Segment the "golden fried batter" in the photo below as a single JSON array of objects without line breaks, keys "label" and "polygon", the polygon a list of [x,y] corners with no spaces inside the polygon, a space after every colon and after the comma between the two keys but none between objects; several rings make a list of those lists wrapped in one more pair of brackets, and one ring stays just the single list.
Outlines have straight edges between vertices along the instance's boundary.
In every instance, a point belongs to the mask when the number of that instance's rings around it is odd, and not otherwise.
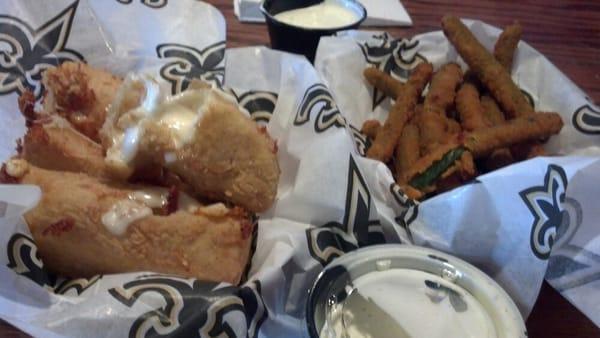
[{"label": "golden fried batter", "polygon": [[478,129],[485,128],[489,126],[484,114],[484,108],[481,103],[478,90],[472,83],[464,83],[459,90],[456,97],[456,108],[459,114],[462,128],[467,131],[472,131]]},{"label": "golden fried batter", "polygon": [[423,105],[423,111],[419,118],[419,128],[421,132],[421,152],[425,154],[429,152],[439,144],[444,142],[447,136],[448,120],[446,116],[446,111],[454,104],[457,86],[462,82],[462,71],[458,65],[454,63],[448,63],[441,67],[439,71],[433,75],[429,89]]},{"label": "golden fried batter", "polygon": [[369,138],[374,140],[381,127],[381,123],[377,120],[371,119],[370,120],[366,120],[363,124],[361,129],[361,133],[365,135]]},{"label": "golden fried batter", "polygon": [[445,116],[447,110],[453,105],[456,93],[456,88],[461,84],[463,75],[460,66],[455,63],[449,63],[442,66],[437,73],[434,74],[426,97],[423,106],[424,112],[434,112]]},{"label": "golden fried batter", "polygon": [[417,101],[430,78],[433,70],[432,65],[428,63],[420,63],[414,70],[397,99],[389,113],[388,117],[373,143],[367,152],[367,157],[384,162],[389,161],[393,154],[395,147],[405,125],[412,117]]},{"label": "golden fried batter", "polygon": [[420,157],[419,142],[419,128],[414,124],[408,124],[403,130],[397,146],[395,150],[395,173],[396,177],[401,177],[405,171],[409,169]]},{"label": "golden fried batter", "polygon": [[122,80],[108,72],[94,68],[82,63],[66,62],[56,67],[48,69],[43,76],[43,83],[46,89],[46,95],[44,99],[44,112],[49,113],[56,113],[66,118],[76,129],[96,142],[100,141],[98,133],[104,122],[107,108],[110,104],[122,82]]},{"label": "golden fried batter", "polygon": [[381,91],[387,96],[395,100],[399,94],[402,90],[403,84],[386,73],[377,68],[371,67],[365,69],[363,73],[368,82],[374,87]]},{"label": "golden fried batter", "polygon": [[[122,110],[118,102],[111,110],[102,131],[103,139],[108,140],[106,161],[116,175],[129,178],[134,169],[154,164],[162,165],[179,176],[196,194],[213,199],[228,201],[254,212],[264,211],[270,207],[275,199],[280,171],[277,160],[277,147],[264,128],[260,128],[248,117],[243,114],[236,105],[215,89],[201,87],[190,89],[155,106],[151,113],[144,110],[143,105],[137,108]],[[134,139],[129,138],[132,132],[137,133]]]},{"label": "golden fried batter", "polygon": [[110,227],[110,210],[125,203],[134,203],[134,207],[128,208],[128,212],[148,208],[141,202],[131,201],[132,193],[149,188],[144,186],[105,184],[96,179],[83,174],[53,171],[38,168],[20,159],[8,160],[3,172],[23,184],[34,184],[42,189],[42,198],[37,206],[24,215],[45,265],[52,271],[64,276],[77,277],[87,277],[99,274],[145,271],[174,274],[206,280],[223,281],[235,284],[239,282],[248,260],[253,225],[247,215],[238,208],[230,209],[221,204],[184,209],[179,197],[180,209],[166,216],[156,215],[151,211],[130,222],[120,234]]},{"label": "golden fried batter", "polygon": [[75,130],[66,121],[58,122],[61,118],[55,118],[55,121],[43,124],[33,124],[27,131],[23,138],[21,156],[31,163],[39,167],[52,170],[57,170],[86,173],[91,176],[98,177],[109,177],[109,172],[105,164],[103,152],[101,146]]},{"label": "golden fried batter", "polygon": [[483,130],[479,130],[466,134],[463,141],[464,146],[473,153],[476,158],[488,155],[494,150],[527,141],[532,141],[547,137],[559,133],[563,125],[560,115],[556,113],[534,113],[523,117],[511,120],[504,124]]},{"label": "golden fried batter", "polygon": [[494,47],[494,56],[503,67],[510,73],[512,68],[514,54],[522,35],[522,28],[519,23],[515,23],[511,25],[506,27],[499,37]]},{"label": "golden fried batter", "polygon": [[451,16],[444,16],[442,20],[442,27],[445,35],[455,48],[462,58],[469,66],[487,88],[510,118],[522,116],[534,112],[520,90],[512,80],[508,72],[495,58],[474,36],[469,30],[457,17]]}]

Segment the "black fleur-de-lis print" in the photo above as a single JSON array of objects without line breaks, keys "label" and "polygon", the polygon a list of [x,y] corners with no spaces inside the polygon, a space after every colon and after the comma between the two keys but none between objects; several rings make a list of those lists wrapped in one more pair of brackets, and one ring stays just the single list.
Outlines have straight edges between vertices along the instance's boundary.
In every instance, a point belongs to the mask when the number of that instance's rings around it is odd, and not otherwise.
[{"label": "black fleur-de-lis print", "polygon": [[[393,39],[387,34],[373,36],[375,42],[371,41],[370,42],[358,43],[367,63],[392,76],[402,82],[407,80],[413,68],[418,64],[422,62],[426,62],[425,58],[417,52],[419,41],[417,40],[413,41],[405,39]],[[374,110],[385,98],[384,94],[375,88],[373,88],[373,96],[372,109]]]},{"label": "black fleur-de-lis print", "polygon": [[266,91],[249,91],[239,95],[232,90],[232,94],[236,97],[238,104],[248,111],[252,120],[258,123],[268,123],[270,120],[276,105],[278,97],[277,93]]},{"label": "black fleur-de-lis print", "polygon": [[340,256],[345,253],[356,249],[363,246],[384,243],[385,239],[381,225],[378,220],[369,220],[369,216],[371,209],[371,196],[367,186],[353,157],[350,154],[346,199],[346,203],[342,222],[332,221],[325,224],[320,227],[311,228],[306,231],[309,252],[313,258],[324,266],[335,258]]},{"label": "black fleur-de-lis print", "polygon": [[600,109],[590,104],[585,104],[577,109],[574,113],[572,119],[573,124],[576,129],[581,132],[587,134],[600,134]]},{"label": "black fleur-de-lis print", "polygon": [[42,93],[41,77],[43,72],[50,67],[56,66],[66,61],[84,61],[83,56],[74,50],[65,48],[70,34],[72,22],[76,12],[78,1],[76,1],[40,27],[35,29],[22,19],[6,15],[0,15],[0,95],[15,93],[21,94],[28,90],[32,91],[38,99]]},{"label": "black fleur-de-lis print", "polygon": [[161,44],[156,47],[158,58],[170,60],[160,70],[161,76],[171,84],[172,94],[176,94],[185,90],[193,79],[199,79],[222,87],[224,76],[224,68],[225,42],[221,41],[209,46],[202,50],[199,50],[193,47],[185,45],[173,43]]},{"label": "black fleur-de-lis print", "polygon": [[343,117],[334,101],[332,96],[327,87],[322,84],[314,84],[307,89],[304,95],[294,121],[294,126],[300,126],[310,121],[313,116],[314,118],[314,129],[316,133],[321,133],[333,127],[341,128],[345,126],[346,122],[345,118]]},{"label": "black fleur-de-lis print", "polygon": [[[129,337],[133,338],[144,337],[246,337],[255,338],[262,323],[267,318],[268,314],[261,295],[260,283],[255,281],[246,286],[239,288],[218,283],[165,275],[144,275],[119,287],[108,289],[109,294],[125,306],[132,307],[138,302],[144,302],[143,297],[159,297],[164,305],[147,311],[134,320],[130,328]],[[244,320],[246,320],[246,326],[242,326]]]},{"label": "black fleur-de-lis print", "polygon": [[56,282],[56,276],[48,272],[44,267],[44,265],[38,253],[37,247],[32,238],[26,235],[19,233],[15,233],[11,237],[7,245],[8,267],[18,274],[28,278],[37,284],[48,289],[52,290]]},{"label": "black fleur-de-lis print", "polygon": [[519,193],[522,199],[532,214],[534,219],[532,226],[530,238],[530,243],[533,253],[539,258],[544,260],[549,258],[553,247],[560,239],[573,237],[572,236],[582,220],[575,214],[571,216],[569,210],[576,210],[580,208],[578,202],[571,198],[566,197],[566,192],[568,181],[564,169],[557,165],[551,164],[548,167],[542,186],[535,186],[524,190]]},{"label": "black fleur-de-lis print", "polygon": [[[168,1],[166,0],[141,0],[141,3],[146,6],[154,9],[161,8],[167,5]],[[116,0],[120,3],[125,4],[130,4],[134,1],[132,0]]]}]

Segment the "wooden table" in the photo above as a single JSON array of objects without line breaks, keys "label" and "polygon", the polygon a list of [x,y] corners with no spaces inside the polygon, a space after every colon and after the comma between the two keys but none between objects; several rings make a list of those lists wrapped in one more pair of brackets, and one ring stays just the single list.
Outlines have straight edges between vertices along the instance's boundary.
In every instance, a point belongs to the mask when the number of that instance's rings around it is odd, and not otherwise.
[{"label": "wooden table", "polygon": [[[410,37],[416,34],[441,29],[439,22],[443,15],[451,13],[464,18],[478,19],[499,27],[503,27],[518,19],[524,29],[523,39],[543,54],[582,89],[586,92],[593,101],[600,104],[600,2],[596,0],[579,1],[573,0],[502,0],[494,1],[472,0],[419,1],[402,0],[413,21],[413,26],[409,28],[383,28],[395,37]],[[600,329],[565,299],[548,284],[544,282],[537,302],[526,324],[530,338],[595,338],[600,337]],[[208,0],[223,12],[227,21],[227,42],[229,47],[269,44],[266,28],[263,24],[245,24],[238,21],[233,13],[231,0]]]},{"label": "wooden table", "polygon": [[[416,1],[404,0],[403,2],[415,24],[409,28],[392,28],[384,29],[396,37],[409,37],[416,34],[440,29],[439,20],[444,14],[452,13],[461,17],[478,19],[499,27],[505,26],[517,20],[523,25],[524,31],[523,39],[547,57],[572,80],[589,95],[594,102],[600,103],[600,3],[596,0],[531,0],[493,1],[473,0],[451,1]],[[527,327],[530,338],[600,338],[600,330],[573,306],[547,284],[544,284],[534,309],[527,321]],[[268,37],[265,26],[261,24],[245,24],[238,22],[233,13],[232,0],[207,0],[214,5],[225,15],[227,22],[227,39],[228,47],[236,47],[254,45],[268,45]],[[22,337],[27,336],[6,323],[0,322],[0,337]]]}]

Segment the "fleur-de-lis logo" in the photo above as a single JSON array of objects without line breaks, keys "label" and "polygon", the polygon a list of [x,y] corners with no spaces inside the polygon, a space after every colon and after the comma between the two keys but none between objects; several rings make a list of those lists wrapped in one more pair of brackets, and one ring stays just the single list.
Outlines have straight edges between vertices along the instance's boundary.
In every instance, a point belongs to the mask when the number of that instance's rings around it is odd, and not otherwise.
[{"label": "fleur-de-lis logo", "polygon": [[378,220],[372,221],[368,220],[371,209],[371,197],[367,186],[351,154],[350,155],[345,209],[342,223],[335,221],[328,222],[320,227],[311,228],[306,231],[309,252],[311,256],[324,266],[336,258],[347,252],[357,249],[358,247],[375,244],[384,243],[385,239],[381,225]]},{"label": "fleur-de-lis logo", "polygon": [[38,99],[42,92],[42,87],[41,79],[43,71],[66,61],[84,61],[83,57],[75,51],[66,47],[78,1],[75,2],[37,29],[33,29],[29,24],[18,18],[0,14],[0,96],[15,92],[19,95],[28,90],[32,91]]},{"label": "fleur-de-lis logo", "polygon": [[102,279],[102,275],[97,275],[90,278],[82,278],[68,279],[57,285],[54,291],[57,295],[58,294],[62,295],[75,293],[75,295],[80,295],[101,279]]},{"label": "fleur-de-lis logo", "polygon": [[15,233],[10,239],[7,245],[8,267],[20,275],[28,278],[37,284],[47,289],[53,289],[56,282],[56,276],[48,272],[44,267],[44,265],[38,254],[37,247],[32,238],[26,235],[19,233]]},{"label": "fleur-de-lis logo", "polygon": [[172,94],[176,94],[185,90],[193,79],[199,79],[222,87],[224,76],[224,68],[225,42],[222,41],[209,46],[202,50],[198,50],[190,46],[175,43],[163,44],[158,45],[156,50],[159,58],[172,60],[161,68],[160,73],[162,77],[171,83],[171,88]]},{"label": "fleur-de-lis logo", "polygon": [[101,274],[90,278],[84,278],[70,279],[58,278],[53,274],[47,271],[38,253],[37,246],[29,236],[19,233],[15,233],[11,237],[7,245],[8,266],[16,273],[29,279],[48,290],[60,295],[71,294],[80,295],[102,278]]},{"label": "fleur-de-lis logo", "polygon": [[[164,275],[144,275],[135,280],[125,283],[122,287],[113,288],[108,291],[112,296],[127,307],[131,307],[143,297],[160,297],[164,306],[148,311],[137,318],[133,323],[129,332],[129,337],[156,337],[160,336],[203,337],[219,337],[223,336],[234,337],[256,337],[261,324],[266,318],[268,314],[260,293],[260,283],[255,281],[241,288],[226,286],[213,282],[207,282]],[[240,326],[245,320],[246,326]]]},{"label": "fleur-de-lis logo", "polygon": [[600,134],[600,109],[590,104],[585,104],[576,110],[572,118],[573,124],[576,129],[583,133],[588,134]]},{"label": "fleur-de-lis logo", "polygon": [[232,89],[232,93],[238,102],[238,104],[248,111],[252,120],[258,123],[268,123],[270,120],[276,105],[278,97],[277,93],[266,91],[248,91],[238,96]]},{"label": "fleur-de-lis logo", "polygon": [[[422,62],[426,62],[425,58],[417,52],[419,41],[417,40],[413,41],[405,39],[392,39],[388,34],[384,33],[385,34],[373,36],[374,43],[370,42],[358,43],[367,63],[392,76],[402,82],[407,80],[413,68],[418,64]],[[385,98],[383,93],[374,88],[373,95],[372,109],[374,110]]]},{"label": "fleur-de-lis logo", "polygon": [[348,123],[348,126],[354,140],[357,152],[362,156],[365,156],[366,154],[367,149],[369,148],[371,144],[370,140],[365,136],[367,135],[362,134],[359,129],[353,126],[352,124]]},{"label": "fleur-de-lis logo", "polygon": [[399,185],[395,183],[392,183],[389,188],[390,192],[394,199],[401,208],[402,210],[401,214],[395,219],[396,222],[408,230],[411,223],[417,218],[418,214],[418,207],[419,205],[417,201],[411,199],[404,193]]},{"label": "fleur-de-lis logo", "polygon": [[[167,5],[168,0],[141,0],[141,3],[151,8],[161,8]],[[133,0],[116,0],[119,2],[123,4],[131,4]]]},{"label": "fleur-de-lis logo", "polygon": [[316,116],[314,123],[314,128],[317,133],[320,133],[325,131],[332,127],[344,127],[346,122],[344,118],[341,114],[328,89],[322,84],[315,84],[308,88],[302,100],[294,121],[294,126],[299,126],[309,122],[312,116]]},{"label": "fleur-de-lis logo", "polygon": [[520,192],[521,197],[533,215],[534,219],[531,232],[530,241],[531,246],[534,253],[537,257],[544,260],[549,258],[553,246],[559,241],[564,242],[565,238],[572,236],[581,222],[581,218],[576,215],[570,215],[569,210],[581,210],[579,204],[576,200],[566,197],[566,191],[568,182],[565,171],[559,166],[552,164],[548,167],[543,186],[531,187]]}]

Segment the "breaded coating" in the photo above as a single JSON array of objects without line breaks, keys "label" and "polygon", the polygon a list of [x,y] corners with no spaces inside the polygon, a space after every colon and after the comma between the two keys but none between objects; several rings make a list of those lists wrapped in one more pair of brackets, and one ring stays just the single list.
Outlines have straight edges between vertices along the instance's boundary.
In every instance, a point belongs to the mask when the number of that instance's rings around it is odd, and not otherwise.
[{"label": "breaded coating", "polygon": [[506,27],[499,37],[494,47],[494,55],[496,59],[510,74],[512,68],[513,60],[514,55],[522,35],[522,27],[518,22],[513,24]]},{"label": "breaded coating", "polygon": [[495,58],[474,36],[469,30],[457,17],[451,16],[444,16],[442,20],[442,27],[445,35],[455,48],[464,61],[469,65],[470,69],[474,72],[507,114],[512,118],[530,114],[533,110],[523,95],[520,90],[512,80],[508,72]]},{"label": "breaded coating", "polygon": [[456,93],[456,88],[461,84],[463,74],[459,65],[455,63],[449,63],[444,65],[433,75],[429,89],[423,105],[424,112],[435,112],[441,115],[445,115],[446,111],[453,105]]},{"label": "breaded coating", "polygon": [[460,125],[456,120],[452,119],[448,119],[447,122],[447,133],[451,135],[460,133],[462,130],[462,129]]},{"label": "breaded coating", "polygon": [[144,117],[138,120],[139,112],[138,108],[122,112],[116,102],[107,119],[107,124],[102,128],[103,140],[121,140],[132,130],[138,130],[139,134],[133,158],[129,161],[123,161],[124,144],[113,143],[108,145],[106,160],[113,173],[124,178],[129,178],[134,169],[154,164],[163,166],[179,176],[196,194],[213,199],[228,201],[254,212],[262,212],[269,208],[275,200],[280,172],[277,160],[277,147],[264,128],[260,127],[240,111],[237,105],[215,89],[203,87],[189,89],[157,106],[154,115]]},{"label": "breaded coating", "polygon": [[402,92],[403,84],[386,73],[374,67],[370,67],[365,69],[363,73],[367,81],[374,87],[381,91],[387,96],[395,100],[400,92]]},{"label": "breaded coating", "polygon": [[82,63],[66,62],[56,67],[48,69],[43,75],[43,83],[46,89],[44,101],[44,112],[49,113],[56,113],[67,119],[76,129],[96,142],[100,141],[98,133],[105,120],[106,111],[121,84],[122,80],[108,72],[94,68]]},{"label": "breaded coating", "polygon": [[395,173],[396,177],[401,177],[405,171],[409,169],[420,157],[419,128],[414,124],[408,124],[403,130],[397,146],[395,150]]},{"label": "breaded coating", "polygon": [[53,170],[86,173],[91,176],[105,178],[109,177],[109,172],[105,164],[103,152],[101,146],[75,130],[65,121],[59,122],[61,117],[55,117],[55,121],[43,124],[35,124],[28,128],[27,132],[23,138],[22,145],[21,157],[38,167]]},{"label": "breaded coating", "polygon": [[[501,148],[493,151],[485,160],[484,165],[486,170],[491,171],[506,166],[515,162],[515,160],[509,148]],[[484,114],[492,126],[505,123],[505,117],[498,106],[494,99],[488,95],[483,95],[481,98],[481,104],[484,109]]]},{"label": "breaded coating", "polygon": [[419,118],[419,128],[421,131],[421,149],[422,153],[427,153],[434,149],[438,144],[443,143],[447,136],[448,120],[446,116],[446,112],[454,103],[457,87],[462,81],[462,71],[458,65],[454,63],[449,63],[442,66],[438,72],[434,74],[426,97],[423,106],[423,112]]},{"label": "breaded coating", "polygon": [[513,156],[510,149],[506,148],[495,149],[485,160],[484,163],[485,170],[492,171],[506,166],[511,164],[515,162],[515,158]]},{"label": "breaded coating", "polygon": [[120,234],[110,230],[108,215],[119,206],[134,204],[127,212],[150,210],[141,202],[135,202],[130,198],[135,191],[144,191],[144,186],[105,184],[96,179],[83,174],[52,171],[38,168],[20,159],[9,160],[3,171],[23,184],[34,184],[42,189],[42,197],[38,205],[26,213],[25,217],[45,266],[53,272],[66,277],[89,277],[93,275],[142,271],[173,274],[205,280],[220,281],[236,284],[240,281],[249,257],[253,224],[246,214],[238,208],[229,209],[223,205],[199,206],[194,209],[180,209],[166,216],[159,216],[150,211],[131,221]]},{"label": "breaded coating", "polygon": [[472,152],[475,158],[478,158],[490,154],[493,150],[510,146],[526,141],[538,140],[559,133],[563,125],[560,115],[556,113],[534,113],[523,117],[508,121],[507,123],[482,130],[478,130],[464,135],[463,144],[466,148]]},{"label": "breaded coating", "polygon": [[459,168],[457,170],[463,182],[465,182],[476,176],[477,170],[474,162],[474,158],[471,152],[464,152],[461,157],[457,164]]},{"label": "breaded coating", "polygon": [[481,103],[478,90],[472,83],[464,83],[459,90],[456,97],[456,108],[459,114],[462,128],[467,131],[472,131],[478,129],[485,128],[490,125],[484,115],[484,109]]},{"label": "breaded coating", "polygon": [[26,126],[28,126],[34,121],[38,118],[37,114],[35,111],[35,106],[36,100],[34,95],[32,91],[27,90],[19,96],[18,101],[18,106],[20,111],[24,117],[26,121]]},{"label": "breaded coating", "polygon": [[404,172],[402,176],[398,178],[401,184],[406,184],[412,180],[413,178],[429,169],[434,163],[442,159],[449,152],[460,147],[460,143],[456,137],[448,142],[440,145],[431,152],[419,158],[409,169]]},{"label": "breaded coating", "polygon": [[422,154],[427,154],[437,147],[441,143],[443,143],[447,136],[448,125],[449,119],[444,116],[432,111],[423,111],[423,113],[416,117],[420,132],[420,146]]},{"label": "breaded coating", "polygon": [[476,176],[477,172],[473,157],[471,153],[466,150],[459,159],[444,173],[440,177],[436,182],[436,192],[442,192],[450,190],[467,182]]},{"label": "breaded coating", "polygon": [[[426,172],[449,155],[462,155],[461,164],[469,173],[471,158],[463,156],[465,152],[470,152],[473,158],[478,158],[486,156],[494,150],[506,147],[526,141],[548,137],[559,132],[563,125],[560,115],[556,113],[537,113],[509,121],[505,124],[454,136],[445,143],[437,147],[430,153],[422,157],[408,170],[401,177],[401,185],[412,181],[416,177]],[[444,169],[444,173],[452,163],[446,163],[448,167],[440,166],[435,169]]]},{"label": "breaded coating", "polygon": [[484,115],[491,126],[503,124],[506,119],[495,100],[491,96],[487,95],[481,95],[480,102],[483,108]]},{"label": "breaded coating", "polygon": [[384,162],[389,161],[394,151],[394,149],[405,125],[412,117],[417,102],[424,88],[431,76],[433,69],[432,65],[428,63],[421,63],[415,68],[389,113],[388,117],[373,143],[367,152],[367,157]]},{"label": "breaded coating", "polygon": [[361,133],[365,135],[369,138],[374,140],[381,127],[381,123],[378,120],[372,119],[369,120],[366,120],[363,124],[361,128]]}]

